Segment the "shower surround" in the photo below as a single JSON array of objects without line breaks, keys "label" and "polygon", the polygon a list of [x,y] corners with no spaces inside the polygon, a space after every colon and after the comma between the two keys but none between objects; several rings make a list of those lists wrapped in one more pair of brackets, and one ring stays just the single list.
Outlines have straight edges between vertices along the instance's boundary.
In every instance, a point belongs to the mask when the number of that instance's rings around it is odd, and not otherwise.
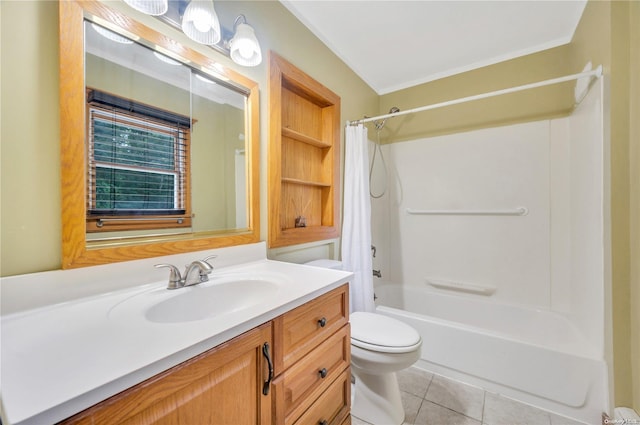
[{"label": "shower surround", "polygon": [[[471,332],[467,337],[450,339],[453,335],[441,330],[423,335],[424,345],[422,365],[454,378],[467,380],[529,403],[590,423],[599,423],[599,412],[609,411],[609,396],[607,388],[606,295],[609,289],[608,230],[608,151],[603,136],[601,83],[597,83],[571,116],[391,144],[382,146],[388,168],[387,194],[381,198],[372,200],[372,240],[378,251],[373,267],[382,271],[379,305],[396,308],[398,317],[418,326],[401,311],[410,309],[401,302],[425,294],[424,311],[412,311],[431,321],[437,314],[428,308],[432,300],[454,297],[446,322],[451,330],[463,327]],[[503,335],[504,325],[516,326],[511,335],[524,338],[523,347],[534,347],[528,355],[532,363],[548,364],[548,375],[539,380],[552,386],[554,370],[563,365],[541,353],[540,346],[556,346],[526,339],[526,335],[555,335],[557,320],[534,320],[531,314],[496,314],[514,309],[526,312],[537,311],[560,320],[574,333],[568,337],[581,342],[568,351],[559,349],[557,359],[572,355],[575,361],[589,365],[592,378],[576,393],[554,397],[552,387],[532,392],[532,383],[505,381],[498,373],[484,372],[479,376],[476,364],[500,357],[500,353],[475,344],[479,340],[474,334]],[[483,353],[486,358],[469,357],[454,364],[426,349],[435,343],[444,349]],[[372,191],[384,184],[380,162],[373,166]],[[410,214],[406,210],[430,210],[456,213],[421,215]],[[502,215],[504,211],[516,211],[526,207],[526,214]],[[455,307],[476,301],[483,308]],[[480,317],[470,317],[465,310],[482,312]]]}]

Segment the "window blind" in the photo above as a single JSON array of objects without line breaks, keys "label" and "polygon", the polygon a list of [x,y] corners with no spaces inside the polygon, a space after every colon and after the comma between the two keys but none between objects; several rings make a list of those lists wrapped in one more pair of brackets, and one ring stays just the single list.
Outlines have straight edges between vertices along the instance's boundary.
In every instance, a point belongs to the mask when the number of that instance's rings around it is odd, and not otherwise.
[{"label": "window blind", "polygon": [[[149,113],[150,107],[138,108],[137,103],[123,98],[121,102],[114,101],[115,96],[109,94],[110,104],[95,101],[98,91],[90,91],[89,114],[90,118],[88,152],[88,216],[186,215],[186,206],[189,147],[189,118],[153,108],[155,112]],[[127,110],[114,105],[127,103]],[[142,114],[143,109],[148,113]]]},{"label": "window blind", "polygon": [[118,110],[124,113],[129,113],[130,115],[143,117],[167,123],[167,124],[185,128],[190,128],[190,117],[178,114],[128,99],[94,89],[90,89],[87,94],[87,99],[88,103],[95,106],[102,105],[108,109]]}]

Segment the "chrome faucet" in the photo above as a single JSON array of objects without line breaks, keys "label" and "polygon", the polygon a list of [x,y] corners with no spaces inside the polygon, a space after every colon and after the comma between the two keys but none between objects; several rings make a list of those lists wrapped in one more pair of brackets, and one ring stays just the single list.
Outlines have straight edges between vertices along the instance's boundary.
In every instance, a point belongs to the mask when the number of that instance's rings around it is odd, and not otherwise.
[{"label": "chrome faucet", "polygon": [[196,260],[187,266],[183,277],[177,267],[170,264],[156,264],[155,267],[160,268],[165,267],[170,269],[170,274],[167,289],[176,289],[188,286],[196,285],[209,280],[208,275],[213,271],[213,267],[208,261],[218,256],[214,255],[211,255],[202,260]]},{"label": "chrome faucet", "polygon": [[375,270],[374,268],[373,272],[373,276],[380,278],[382,277],[381,271],[379,270]]}]

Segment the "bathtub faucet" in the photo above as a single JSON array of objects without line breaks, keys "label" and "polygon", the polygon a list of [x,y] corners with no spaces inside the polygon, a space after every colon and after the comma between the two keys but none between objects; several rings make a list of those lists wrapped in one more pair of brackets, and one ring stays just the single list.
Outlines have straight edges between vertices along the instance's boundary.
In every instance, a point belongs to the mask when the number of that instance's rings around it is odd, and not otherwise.
[{"label": "bathtub faucet", "polygon": [[373,272],[373,276],[380,278],[382,277],[381,271],[379,270],[375,270],[374,268]]}]

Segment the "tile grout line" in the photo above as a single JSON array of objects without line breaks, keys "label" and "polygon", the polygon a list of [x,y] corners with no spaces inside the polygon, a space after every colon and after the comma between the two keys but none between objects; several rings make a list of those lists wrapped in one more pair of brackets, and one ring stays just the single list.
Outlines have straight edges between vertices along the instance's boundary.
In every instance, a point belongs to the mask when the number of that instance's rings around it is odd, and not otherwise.
[{"label": "tile grout line", "polygon": [[487,391],[483,389],[483,397],[482,408],[481,421],[480,421],[482,425],[486,424],[485,423],[484,418],[485,420],[485,415],[486,397]]}]

